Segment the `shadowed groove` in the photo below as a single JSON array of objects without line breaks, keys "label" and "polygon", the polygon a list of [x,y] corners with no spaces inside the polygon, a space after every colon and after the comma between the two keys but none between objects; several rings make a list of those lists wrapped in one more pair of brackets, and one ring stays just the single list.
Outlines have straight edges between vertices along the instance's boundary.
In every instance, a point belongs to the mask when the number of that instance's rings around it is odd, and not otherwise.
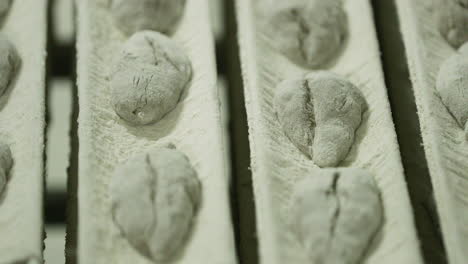
[{"label": "shadowed groove", "polygon": [[372,2],[379,43],[382,51],[382,60],[384,71],[384,75],[389,97],[404,169],[414,214],[415,222],[424,258],[426,263],[437,264],[447,263],[447,261],[433,195],[433,191],[426,159],[423,148],[418,116],[404,48],[394,1],[385,1],[373,0]]},{"label": "shadowed groove", "polygon": [[[256,230],[256,218],[255,205],[253,193],[252,176],[250,169],[250,154],[246,110],[244,102],[244,94],[239,57],[239,48],[237,44],[237,30],[235,14],[235,0],[226,0],[225,13],[227,37],[223,41],[220,47],[221,52],[218,52],[218,59],[223,59],[222,63],[221,74],[225,71],[228,82],[229,110],[231,120],[229,126],[230,136],[232,171],[232,195],[233,221],[235,230],[236,246],[238,256],[240,264],[256,264],[259,262],[258,249],[258,244]],[[227,53],[226,57],[221,56]]]}]

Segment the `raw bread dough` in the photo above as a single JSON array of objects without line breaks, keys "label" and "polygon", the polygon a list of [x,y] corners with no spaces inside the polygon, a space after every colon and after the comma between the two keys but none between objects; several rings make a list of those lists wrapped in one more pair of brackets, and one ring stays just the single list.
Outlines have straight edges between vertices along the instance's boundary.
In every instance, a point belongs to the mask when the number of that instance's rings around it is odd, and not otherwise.
[{"label": "raw bread dough", "polygon": [[355,264],[359,263],[372,238],[381,224],[383,217],[383,211],[380,198],[380,193],[371,174],[365,170],[350,168],[328,169],[320,170],[316,175],[305,178],[295,186],[292,202],[291,223],[291,229],[302,245],[311,263],[332,264]]},{"label": "raw bread dough", "polygon": [[8,87],[11,82],[14,78],[20,63],[20,59],[17,50],[4,34],[0,33],[0,96],[4,94]]},{"label": "raw bread dough", "polygon": [[118,227],[122,234],[139,253],[155,261],[164,261],[170,259],[176,255],[186,241],[200,200],[201,187],[196,172],[184,154],[174,149],[158,147],[132,158],[117,168],[111,185],[112,207],[112,213],[114,222]]},{"label": "raw bread dough", "polygon": [[112,91],[111,98],[114,109],[119,116],[128,122],[134,125],[144,125],[156,122],[169,112],[175,108],[183,91],[191,77],[191,64],[183,49],[176,43],[172,40],[161,34],[153,31],[143,31],[133,35],[125,44],[120,54],[118,54],[111,76],[111,85]]},{"label": "raw bread dough", "polygon": [[308,68],[314,69],[326,64],[337,57],[344,43],[347,32],[347,23],[346,14],[343,8],[341,0],[289,0],[287,1],[282,1],[273,7],[273,13],[268,20],[268,30],[274,45],[278,50],[295,63]]},{"label": "raw bread dough", "polygon": [[463,44],[468,41],[468,0],[438,0],[440,5],[436,8],[437,18],[437,22],[440,34],[455,48],[458,48]]},{"label": "raw bread dough", "polygon": [[437,89],[444,104],[457,121],[461,127],[465,129],[467,141],[468,139],[468,61],[468,43],[460,48],[458,52],[446,60],[441,66],[437,80]]},{"label": "raw bread dough", "polygon": [[110,9],[116,23],[120,30],[130,35],[142,30],[152,30],[167,33],[174,30],[184,12],[186,0],[112,0],[111,2]]},{"label": "raw bread dough", "polygon": [[295,146],[308,156],[320,167],[332,167],[338,165],[347,155],[354,141],[355,131],[360,125],[363,112],[366,108],[366,103],[364,98],[357,87],[347,80],[335,74],[324,71],[319,71],[307,75],[305,79],[286,80],[278,85],[274,103],[277,115],[285,133]]},{"label": "raw bread dough", "polygon": [[2,194],[6,186],[9,172],[13,164],[13,161],[11,151],[8,145],[4,144],[5,143],[0,143],[0,195]]}]

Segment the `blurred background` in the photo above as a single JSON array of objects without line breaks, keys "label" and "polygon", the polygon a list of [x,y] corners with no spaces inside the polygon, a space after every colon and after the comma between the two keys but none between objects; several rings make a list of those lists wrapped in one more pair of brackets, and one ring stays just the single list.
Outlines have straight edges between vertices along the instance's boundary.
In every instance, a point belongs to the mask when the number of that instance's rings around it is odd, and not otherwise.
[{"label": "blurred background", "polygon": [[73,99],[73,78],[75,26],[74,21],[73,0],[55,0],[50,3],[49,16],[48,87],[47,93],[48,109],[48,121],[46,155],[46,184],[45,213],[46,235],[44,257],[46,263],[54,264],[65,263],[65,231],[67,195],[67,173],[71,148],[70,139]]}]

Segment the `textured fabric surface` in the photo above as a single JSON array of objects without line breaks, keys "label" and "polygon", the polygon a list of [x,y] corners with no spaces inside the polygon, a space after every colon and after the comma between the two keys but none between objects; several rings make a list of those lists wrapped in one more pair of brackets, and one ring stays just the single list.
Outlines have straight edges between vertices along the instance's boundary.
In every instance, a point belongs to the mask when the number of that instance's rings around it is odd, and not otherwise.
[{"label": "textured fabric surface", "polygon": [[[263,11],[267,11],[271,1],[249,0],[237,0],[237,8],[241,59],[245,89],[252,160],[252,170],[256,203],[258,233],[261,263],[268,264],[292,264],[307,263],[304,252],[292,236],[286,225],[289,213],[288,208],[294,184],[306,175],[314,175],[314,170],[318,168],[300,152],[285,136],[273,110],[273,99],[276,86],[281,80],[302,77],[307,72],[293,64],[275,50],[270,39],[264,33],[262,25]],[[359,88],[366,99],[369,109],[364,113],[362,123],[357,131],[355,142],[349,154],[339,166],[364,168],[374,174],[376,182],[381,191],[384,214],[383,224],[368,250],[363,263],[387,264],[394,263],[422,263],[418,241],[415,228],[398,147],[382,72],[370,4],[368,0],[344,1],[349,20],[349,37],[343,52],[335,65],[331,66],[330,70],[338,74],[345,76]]]},{"label": "textured fabric surface", "polygon": [[116,227],[111,224],[109,184],[115,167],[133,155],[155,146],[170,142],[186,155],[197,172],[202,188],[202,201],[188,242],[174,263],[205,263],[208,258],[210,263],[231,264],[236,263],[234,244],[228,197],[228,188],[229,178],[226,172],[227,163],[217,86],[213,43],[206,0],[188,0],[185,13],[176,32],[171,38],[180,44],[190,59],[193,67],[192,81],[183,93],[180,103],[159,122],[148,126],[130,126],[120,119],[112,109],[108,79],[113,59],[125,40],[124,35],[117,29],[109,13],[107,0],[79,0],[78,5],[78,84],[80,108],[79,129],[80,148],[79,153],[79,209],[78,258],[80,263],[106,264],[110,263],[135,264],[152,263],[135,251],[120,235]]},{"label": "textured fabric surface", "polygon": [[4,95],[0,99],[0,139],[10,146],[14,162],[4,194],[0,199],[0,263],[7,263],[27,259],[42,260],[43,238],[43,216],[44,154],[45,102],[45,69],[46,47],[46,0],[15,0],[3,24],[1,30],[16,48],[21,59],[21,64],[16,76]]},{"label": "textured fabric surface", "polygon": [[465,133],[441,101],[436,89],[436,79],[440,66],[444,60],[456,52],[437,31],[435,15],[437,11],[436,4],[443,0],[428,1],[424,0],[397,0],[397,4],[407,55],[421,126],[423,141],[434,190],[437,207],[441,224],[444,241],[450,263],[459,264],[465,263],[468,258],[468,252],[466,248],[468,242],[468,144],[465,138]]}]

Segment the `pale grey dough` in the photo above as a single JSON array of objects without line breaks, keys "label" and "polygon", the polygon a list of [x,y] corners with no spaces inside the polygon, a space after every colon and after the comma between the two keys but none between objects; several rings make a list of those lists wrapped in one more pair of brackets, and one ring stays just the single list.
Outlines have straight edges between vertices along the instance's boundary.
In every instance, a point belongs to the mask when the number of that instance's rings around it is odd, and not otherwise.
[{"label": "pale grey dough", "polygon": [[380,192],[374,181],[373,176],[365,170],[352,168],[344,168],[340,169],[322,169],[312,176],[308,176],[296,184],[291,202],[291,211],[289,215],[291,231],[301,244],[311,263],[330,264],[356,264],[360,263],[372,239],[377,232],[383,220],[383,211],[380,196]]},{"label": "pale grey dough", "polygon": [[187,240],[200,199],[201,186],[194,169],[185,155],[178,150],[162,147],[158,147],[130,159],[116,169],[111,185],[112,209],[113,221],[130,244],[134,248],[142,255],[154,261],[164,261],[169,260],[175,256]]},{"label": "pale grey dough", "polygon": [[465,129],[465,136],[468,141],[468,64],[468,43],[460,48],[457,53],[448,58],[441,66],[437,79],[437,89],[442,101],[449,111],[455,118],[460,126]]},{"label": "pale grey dough", "polygon": [[278,85],[275,95],[274,104],[276,113],[286,135],[296,147],[308,156],[312,158],[316,165],[323,167],[333,167],[339,164],[347,155],[354,141],[355,131],[361,123],[362,113],[366,110],[367,105],[363,96],[357,87],[347,80],[335,74],[324,71],[318,71],[307,75],[305,79],[285,80]]},{"label": "pale grey dough", "polygon": [[174,30],[182,16],[185,8],[186,0],[111,0],[110,9],[115,22],[119,28],[121,30],[127,34],[132,34],[144,30],[152,30],[164,33],[168,33]]},{"label": "pale grey dough", "polygon": [[4,34],[0,33],[0,96],[3,95],[14,78],[17,72],[18,67],[19,69],[20,59],[17,50]]},{"label": "pale grey dough", "polygon": [[191,78],[191,64],[183,49],[174,41],[159,33],[151,31],[143,31],[133,35],[124,45],[123,49],[118,55],[113,69],[111,75],[110,85],[112,90],[111,95],[112,104],[116,112],[121,118],[134,125],[147,125],[158,121],[175,108],[180,99],[181,95]]},{"label": "pale grey dough", "polygon": [[435,11],[437,15],[437,25],[440,33],[446,40],[449,44],[455,48],[459,47],[463,44],[468,41],[468,0],[438,0],[439,5],[437,5]]},{"label": "pale grey dough", "polygon": [[8,145],[4,144],[5,143],[0,143],[0,195],[2,194],[5,189],[8,180],[8,176],[10,171],[13,164],[13,160],[11,151]]},{"label": "pale grey dough", "polygon": [[3,21],[7,15],[11,7],[12,1],[13,0],[0,0],[0,21]]},{"label": "pale grey dough", "polygon": [[272,7],[273,13],[268,20],[268,30],[274,46],[283,54],[296,64],[309,68],[315,69],[334,60],[340,52],[344,44],[347,33],[347,21],[346,14],[343,8],[341,0],[292,0],[288,1],[283,1],[276,6]]}]

